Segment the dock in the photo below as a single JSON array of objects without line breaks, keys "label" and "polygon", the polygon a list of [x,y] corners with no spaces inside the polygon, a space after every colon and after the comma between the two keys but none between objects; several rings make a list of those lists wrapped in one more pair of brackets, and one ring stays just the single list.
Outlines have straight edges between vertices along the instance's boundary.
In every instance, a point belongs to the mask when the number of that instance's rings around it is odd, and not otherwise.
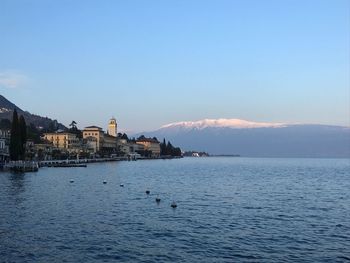
[{"label": "dock", "polygon": [[40,161],[39,164],[40,167],[86,167],[86,164],[89,163],[108,162],[120,161],[124,161],[127,160],[127,157],[114,157],[112,158],[105,158],[85,159],[76,159],[56,160],[50,160]]},{"label": "dock", "polygon": [[9,162],[4,164],[3,169],[8,171],[19,172],[37,172],[39,168],[39,166],[38,162],[32,161],[11,161]]}]

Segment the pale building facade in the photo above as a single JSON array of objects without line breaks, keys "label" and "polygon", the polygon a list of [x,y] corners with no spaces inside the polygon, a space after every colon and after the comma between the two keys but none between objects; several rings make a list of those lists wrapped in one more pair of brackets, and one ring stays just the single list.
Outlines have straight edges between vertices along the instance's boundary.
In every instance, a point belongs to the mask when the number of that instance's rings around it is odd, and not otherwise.
[{"label": "pale building facade", "polygon": [[145,150],[145,148],[143,144],[138,144],[135,142],[128,142],[127,140],[123,139],[118,139],[118,144],[117,142],[119,152],[123,153],[124,156],[128,156],[135,155],[141,156],[140,154],[144,152]]},{"label": "pale building facade", "polygon": [[96,153],[98,150],[98,143],[96,138],[91,136],[88,137],[84,139],[84,144],[85,144],[88,151],[92,153]]},{"label": "pale building facade", "polygon": [[142,145],[144,146],[144,150],[153,152],[152,153],[151,156],[154,157],[159,157],[160,155],[161,150],[160,149],[160,143],[156,140],[152,138],[141,138],[143,139],[138,139],[136,142],[137,144]]},{"label": "pale building facade", "polygon": [[79,138],[75,134],[67,132],[58,132],[56,133],[44,133],[44,134],[43,138],[48,141],[52,143],[54,147],[65,150],[69,152],[76,152],[80,150],[81,146]]},{"label": "pale building facade", "polygon": [[83,139],[87,141],[90,149],[94,149],[94,152],[104,151],[111,152],[115,151],[117,147],[117,138],[111,135],[107,134],[105,134],[101,127],[95,126],[88,126],[90,127],[86,127],[83,131]]},{"label": "pale building facade", "polygon": [[[83,131],[83,139],[87,139],[89,141],[94,141],[95,145],[96,152],[102,150],[104,137],[104,134],[103,129],[97,126],[87,126]],[[93,137],[91,138],[88,137]]]}]

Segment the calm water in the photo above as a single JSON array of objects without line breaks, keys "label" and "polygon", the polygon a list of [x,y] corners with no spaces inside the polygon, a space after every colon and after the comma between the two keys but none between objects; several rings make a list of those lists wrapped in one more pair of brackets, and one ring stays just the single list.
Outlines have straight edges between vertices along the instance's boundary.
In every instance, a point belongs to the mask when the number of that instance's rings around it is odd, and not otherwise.
[{"label": "calm water", "polygon": [[[85,168],[43,168],[37,173],[20,174],[0,173],[0,261],[7,262],[153,262],[350,262],[350,161],[345,159],[264,159],[242,158],[186,158],[179,160],[164,160],[92,164]],[[169,206],[174,199],[179,206],[174,210]],[[157,195],[163,200],[158,204],[154,201]],[[152,192],[148,197],[144,192],[147,188]],[[109,183],[103,184],[103,179]]]}]

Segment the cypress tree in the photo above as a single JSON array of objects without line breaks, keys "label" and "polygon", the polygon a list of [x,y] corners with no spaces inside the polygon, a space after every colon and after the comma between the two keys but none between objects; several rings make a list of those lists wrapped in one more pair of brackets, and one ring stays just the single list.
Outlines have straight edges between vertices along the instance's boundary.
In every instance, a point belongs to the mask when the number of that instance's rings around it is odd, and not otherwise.
[{"label": "cypress tree", "polygon": [[22,114],[19,119],[19,124],[18,122],[19,130],[19,141],[20,145],[19,150],[20,148],[19,157],[24,160],[25,158],[25,147],[27,139],[27,129],[25,120]]},{"label": "cypress tree", "polygon": [[20,141],[19,128],[18,115],[16,109],[14,109],[11,127],[11,133],[9,149],[10,155],[10,159],[16,161],[18,160],[20,152]]},{"label": "cypress tree", "polygon": [[160,144],[161,150],[161,155],[166,155],[166,142],[164,137],[163,139],[163,143]]},{"label": "cypress tree", "polygon": [[168,155],[172,155],[172,151],[173,147],[171,143],[170,142],[169,140],[166,146],[166,154]]}]

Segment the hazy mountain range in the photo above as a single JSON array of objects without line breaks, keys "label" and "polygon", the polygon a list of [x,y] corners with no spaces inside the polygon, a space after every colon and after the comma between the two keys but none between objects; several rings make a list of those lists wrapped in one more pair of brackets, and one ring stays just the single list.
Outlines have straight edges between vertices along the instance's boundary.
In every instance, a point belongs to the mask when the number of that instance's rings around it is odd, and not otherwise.
[{"label": "hazy mountain range", "polygon": [[255,122],[237,119],[204,119],[206,120],[171,123],[163,126],[159,129],[151,132],[147,132],[141,133],[147,136],[155,136],[161,140],[164,138],[171,141],[174,145],[179,146],[184,150],[192,150],[205,151],[211,154],[238,154],[242,156],[259,157],[350,157],[350,127],[326,125],[304,124],[270,123]]},{"label": "hazy mountain range", "polygon": [[19,115],[23,115],[25,119],[27,124],[33,123],[32,124],[36,127],[45,129],[50,127],[54,127],[58,129],[66,129],[66,127],[62,124],[57,121],[58,120],[53,120],[47,117],[43,117],[38,115],[32,114],[27,111],[25,111],[20,108],[13,103],[6,99],[4,96],[0,95],[0,119],[8,119],[12,121],[13,111],[16,107],[16,109]]}]

